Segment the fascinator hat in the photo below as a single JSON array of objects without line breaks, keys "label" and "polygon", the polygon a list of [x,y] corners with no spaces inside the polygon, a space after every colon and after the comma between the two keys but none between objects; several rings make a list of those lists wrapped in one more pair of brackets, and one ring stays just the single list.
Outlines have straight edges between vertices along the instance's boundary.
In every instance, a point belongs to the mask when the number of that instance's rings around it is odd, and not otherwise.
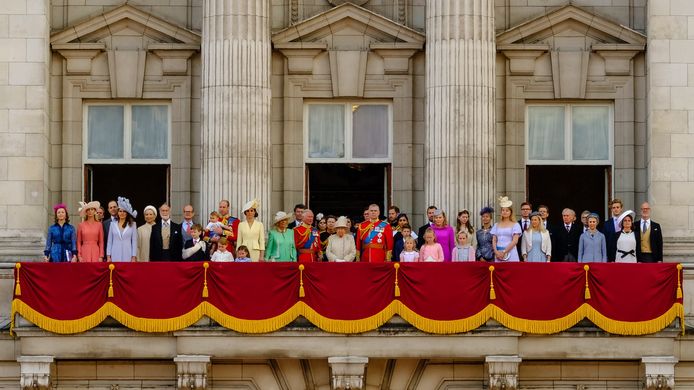
[{"label": "fascinator hat", "polygon": [[66,211],[66,214],[68,210],[66,205],[65,204],[61,202],[53,206],[54,213],[58,211],[56,210],[63,209]]},{"label": "fascinator hat", "polygon": [[129,199],[128,199],[124,197],[117,197],[117,202],[119,209],[121,209],[125,211],[134,218],[138,217],[137,216],[137,211],[134,210],[131,205]]},{"label": "fascinator hat", "polygon": [[499,206],[503,208],[508,208],[512,207],[513,203],[508,197],[509,196],[505,196],[503,197],[499,197]]},{"label": "fascinator hat", "polygon": [[88,209],[97,209],[101,206],[99,201],[91,201],[87,203],[80,201],[79,204],[80,205],[79,210],[78,210],[81,217],[84,217]]},{"label": "fascinator hat", "polygon": [[479,215],[481,216],[485,214],[492,214],[494,213],[494,209],[492,207],[488,206],[487,206],[485,207],[484,207],[480,210]]},{"label": "fascinator hat", "polygon": [[253,209],[258,210],[259,206],[259,201],[256,199],[254,199],[248,202],[244,205],[242,210],[242,214],[245,214],[245,212],[251,209]]}]

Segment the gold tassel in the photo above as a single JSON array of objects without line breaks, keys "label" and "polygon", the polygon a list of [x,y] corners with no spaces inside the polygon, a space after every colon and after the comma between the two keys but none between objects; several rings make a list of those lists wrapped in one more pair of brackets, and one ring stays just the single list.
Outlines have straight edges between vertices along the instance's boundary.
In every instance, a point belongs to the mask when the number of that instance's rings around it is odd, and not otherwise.
[{"label": "gold tassel", "polygon": [[489,266],[490,276],[490,292],[489,296],[490,300],[495,300],[496,298],[493,281],[493,273],[495,269],[496,268],[492,265],[493,266]]},{"label": "gold tassel", "polygon": [[299,297],[301,298],[305,297],[305,292],[303,282],[303,271],[305,267],[302,263],[300,266],[299,264],[300,276],[300,280]]},{"label": "gold tassel", "polygon": [[395,279],[394,296],[396,297],[400,297],[400,289],[398,283],[398,271],[400,266],[399,263],[394,263],[395,273]]},{"label": "gold tassel", "polygon": [[15,297],[16,296],[21,296],[20,277],[20,272],[21,264],[17,262],[15,266],[17,270],[16,275]]},{"label": "gold tassel", "polygon": [[590,290],[589,292],[589,287],[588,272],[590,268],[589,265],[584,265],[585,275],[585,286],[584,299],[586,300],[591,299]]},{"label": "gold tassel", "polygon": [[[681,271],[683,267],[681,264],[677,264],[677,270],[678,284],[676,296],[677,299],[682,299],[683,297],[683,292],[681,284]],[[17,286],[19,286],[19,278],[17,281]]]},{"label": "gold tassel", "polygon": [[111,263],[108,267],[110,271],[109,280],[108,297],[110,298],[114,297],[113,281],[112,277],[114,268],[115,268],[115,265]]},{"label": "gold tassel", "polygon": [[204,298],[208,298],[209,297],[209,293],[207,283],[207,271],[209,267],[209,263],[208,262],[204,262],[203,264],[204,270],[204,285],[202,293],[202,297]]}]

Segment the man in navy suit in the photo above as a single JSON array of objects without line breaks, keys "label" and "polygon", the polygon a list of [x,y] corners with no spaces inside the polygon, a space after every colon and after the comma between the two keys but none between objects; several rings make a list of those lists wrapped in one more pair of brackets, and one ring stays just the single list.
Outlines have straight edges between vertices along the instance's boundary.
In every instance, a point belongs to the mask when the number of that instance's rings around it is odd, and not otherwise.
[{"label": "man in navy suit", "polygon": [[566,208],[562,211],[562,216],[563,224],[554,227],[552,247],[552,261],[563,262],[576,262],[578,255],[578,248],[580,237],[583,232],[582,224],[576,222],[576,215],[574,210]]},{"label": "man in navy suit", "polygon": [[615,198],[610,203],[610,209],[613,216],[606,220],[603,229],[603,234],[605,235],[608,260],[608,262],[614,262],[615,260],[617,248],[617,242],[621,228],[617,222],[618,218],[622,212],[623,206],[623,202],[619,199]]},{"label": "man in navy suit", "polygon": [[[518,221],[519,226],[520,226],[523,233],[530,227],[530,215],[532,211],[532,205],[528,202],[523,202],[520,206],[521,217]],[[522,243],[522,235],[519,239],[517,246],[517,250],[519,255],[519,258],[522,259],[521,247]]]},{"label": "man in navy suit", "polygon": [[660,225],[650,219],[650,213],[651,209],[648,202],[644,202],[641,206],[641,219],[634,222],[634,230],[636,241],[636,254],[638,262],[648,263],[663,262],[663,244],[662,231]]}]

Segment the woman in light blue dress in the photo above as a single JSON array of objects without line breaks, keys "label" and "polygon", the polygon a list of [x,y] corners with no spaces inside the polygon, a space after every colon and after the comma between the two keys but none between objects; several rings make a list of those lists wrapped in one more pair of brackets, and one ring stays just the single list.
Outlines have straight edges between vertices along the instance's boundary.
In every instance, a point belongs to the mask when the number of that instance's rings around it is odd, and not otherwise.
[{"label": "woman in light blue dress", "polygon": [[116,221],[112,221],[109,231],[109,235],[107,245],[107,260],[110,262],[136,262],[138,250],[137,239],[138,239],[137,228],[134,219],[138,214],[133,209],[128,199],[123,197],[118,197],[118,217]]},{"label": "woman in light blue dress", "polygon": [[579,242],[578,261],[582,263],[593,262],[607,262],[608,256],[607,258],[606,242],[604,234],[597,230],[599,218],[597,214],[593,213],[588,216],[588,229],[581,236]]},{"label": "woman in light blue dress", "polygon": [[524,261],[529,262],[549,262],[551,259],[551,240],[548,232],[545,228],[540,215],[539,212],[533,212],[530,217],[530,221],[531,223],[529,229],[525,231],[523,235],[521,249]]}]

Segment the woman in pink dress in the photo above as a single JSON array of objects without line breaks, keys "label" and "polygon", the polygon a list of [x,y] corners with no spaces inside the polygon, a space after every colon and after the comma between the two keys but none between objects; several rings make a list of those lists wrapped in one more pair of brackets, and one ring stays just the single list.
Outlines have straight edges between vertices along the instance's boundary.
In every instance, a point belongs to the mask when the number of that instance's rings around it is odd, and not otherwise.
[{"label": "woman in pink dress", "polygon": [[80,207],[79,212],[81,217],[86,218],[79,225],[77,231],[77,236],[78,262],[102,262],[104,257],[104,246],[103,225],[96,220],[96,213],[101,204],[97,201],[93,201],[88,203],[80,202]]},{"label": "woman in pink dress", "polygon": [[445,214],[441,209],[434,211],[433,222],[431,228],[436,236],[436,242],[441,245],[445,262],[450,262],[452,259],[452,252],[455,245],[455,232],[452,226],[449,225]]}]

